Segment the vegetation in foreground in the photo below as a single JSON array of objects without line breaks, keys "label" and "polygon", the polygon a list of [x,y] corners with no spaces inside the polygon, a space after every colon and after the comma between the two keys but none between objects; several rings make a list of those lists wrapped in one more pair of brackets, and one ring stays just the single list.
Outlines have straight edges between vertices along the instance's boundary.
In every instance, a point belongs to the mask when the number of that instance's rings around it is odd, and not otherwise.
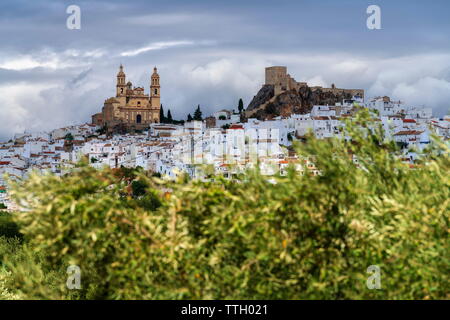
[{"label": "vegetation in foreground", "polygon": [[[213,182],[195,181],[183,178],[175,183],[129,170],[94,169],[82,162],[72,174],[61,178],[51,175],[33,175],[22,183],[14,185],[13,196],[25,210],[13,215],[13,221],[20,229],[21,240],[10,234],[3,235],[0,241],[0,298],[55,299],[449,299],[449,235],[450,189],[448,146],[435,140],[414,170],[397,159],[398,148],[394,143],[384,140],[380,129],[369,130],[370,122],[367,115],[362,114],[358,120],[363,129],[358,129],[349,123],[346,130],[352,140],[347,142],[339,139],[317,140],[311,137],[308,142],[297,146],[299,155],[314,156],[316,166],[323,172],[320,176],[302,175],[291,170],[287,176],[279,176],[270,181],[256,171],[248,173],[237,182],[217,179]],[[67,290],[67,267],[74,264],[81,268],[81,290]],[[367,289],[367,267],[377,265],[381,270],[381,289]],[[360,163],[352,162],[351,154],[356,155]]]}]

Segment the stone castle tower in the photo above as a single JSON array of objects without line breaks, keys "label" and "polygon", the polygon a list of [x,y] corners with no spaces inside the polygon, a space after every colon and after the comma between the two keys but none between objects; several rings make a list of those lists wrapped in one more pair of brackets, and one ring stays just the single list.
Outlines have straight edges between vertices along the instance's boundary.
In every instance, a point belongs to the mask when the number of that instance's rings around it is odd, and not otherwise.
[{"label": "stone castle tower", "polygon": [[255,117],[259,119],[264,119],[280,115],[287,116],[293,113],[303,114],[308,112],[312,109],[313,105],[334,105],[338,102],[342,102],[343,99],[350,99],[357,98],[364,99],[364,89],[351,89],[337,88],[333,83],[330,88],[326,88],[319,86],[310,86],[305,82],[301,82],[297,81],[289,74],[286,66],[272,66],[265,68],[265,82],[262,87],[254,97],[248,106],[245,114],[247,118]]},{"label": "stone castle tower", "polygon": [[92,123],[101,126],[106,126],[110,129],[119,126],[129,129],[145,129],[149,124],[159,122],[160,108],[160,78],[156,66],[153,70],[150,81],[150,94],[144,94],[144,87],[133,87],[131,81],[126,82],[126,75],[121,64],[120,65],[116,83],[116,96],[106,99],[101,112],[92,116]]},{"label": "stone castle tower", "polygon": [[[287,66],[273,66],[265,68],[265,85],[270,85],[274,86],[274,94],[278,95],[284,92],[294,89],[298,91],[302,87],[306,87],[308,86],[306,82],[299,82],[297,81],[287,73]],[[310,87],[314,90],[320,89],[323,92],[328,92],[333,94],[346,93],[350,94],[352,96],[358,96],[364,98],[364,89],[341,89],[337,88],[333,83],[331,88],[324,88],[320,86],[316,86]]]}]

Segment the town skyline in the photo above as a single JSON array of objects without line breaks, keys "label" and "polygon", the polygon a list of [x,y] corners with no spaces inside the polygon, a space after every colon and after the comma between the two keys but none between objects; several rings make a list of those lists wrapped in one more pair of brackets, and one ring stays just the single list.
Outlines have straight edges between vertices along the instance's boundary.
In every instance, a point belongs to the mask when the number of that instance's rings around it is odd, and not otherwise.
[{"label": "town skyline", "polygon": [[447,114],[450,95],[450,50],[445,38],[450,26],[444,16],[447,3],[438,1],[432,4],[409,4],[402,0],[393,4],[386,1],[377,1],[382,11],[382,30],[367,30],[366,25],[368,2],[345,1],[338,5],[326,0],[327,6],[317,5],[310,1],[295,3],[281,2],[276,8],[264,1],[235,5],[234,1],[227,5],[215,4],[205,8],[203,1],[194,1],[188,5],[175,1],[164,4],[137,1],[127,4],[121,2],[77,1],[82,13],[80,30],[67,30],[65,23],[67,18],[66,7],[73,3],[42,1],[31,4],[23,2],[4,1],[0,6],[0,22],[4,40],[0,46],[0,111],[5,122],[0,129],[0,141],[9,139],[17,132],[46,130],[89,121],[92,114],[101,107],[105,97],[112,95],[117,67],[121,63],[127,66],[127,73],[137,86],[148,87],[148,73],[157,65],[162,77],[162,85],[165,89],[161,101],[165,110],[170,109],[174,118],[183,119],[200,103],[205,116],[223,108],[236,108],[239,98],[243,99],[246,107],[264,81],[264,68],[273,65],[286,65],[297,80],[328,87],[334,82],[338,87],[365,88],[368,97],[386,95],[418,106],[431,107],[436,117]]}]

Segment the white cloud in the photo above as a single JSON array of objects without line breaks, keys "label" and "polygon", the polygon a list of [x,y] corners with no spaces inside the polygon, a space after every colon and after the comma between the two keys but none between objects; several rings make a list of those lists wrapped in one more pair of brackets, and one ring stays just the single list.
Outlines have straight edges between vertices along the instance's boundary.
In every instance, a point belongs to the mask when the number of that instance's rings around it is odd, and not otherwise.
[{"label": "white cloud", "polygon": [[119,55],[124,56],[135,56],[149,51],[167,49],[172,47],[183,46],[192,45],[195,43],[192,41],[170,41],[166,42],[156,42],[152,43],[147,46],[132,50],[123,52]]},{"label": "white cloud", "polygon": [[38,67],[52,69],[61,69],[87,66],[90,60],[100,58],[105,55],[105,51],[102,49],[95,49],[86,51],[82,51],[73,49],[69,49],[62,52],[56,52],[48,49],[25,55],[13,55],[0,57],[0,68],[10,70],[20,71],[33,69]]},{"label": "white cloud", "polygon": [[16,133],[49,130],[76,123],[82,123],[88,121],[93,109],[100,108],[103,101],[103,97],[99,97],[98,92],[108,92],[107,85],[95,78],[89,79],[90,75],[89,69],[83,71],[64,82],[56,81],[51,82],[39,81],[29,82],[7,83],[0,86],[0,112],[1,116],[0,135],[0,141],[11,138]]},{"label": "white cloud", "polygon": [[[191,59],[182,60],[176,65],[164,66],[160,69],[161,80],[165,96],[162,100],[166,107],[171,107],[172,114],[184,119],[187,113],[192,113],[195,105],[200,104],[204,115],[206,116],[220,108],[224,107],[231,108],[237,108],[238,98],[243,98],[247,104],[251,98],[259,89],[262,84],[262,80],[259,75],[264,73],[264,67],[267,65],[264,59],[257,58],[250,61],[246,60],[231,58],[212,59],[204,63],[197,63],[187,62]],[[170,70],[177,70],[175,73]]]},{"label": "white cloud", "polygon": [[90,50],[84,51],[73,49],[69,49],[64,51],[63,55],[70,57],[90,58],[100,58],[106,55],[106,50],[99,48]]},{"label": "white cloud", "polygon": [[2,119],[0,127],[0,137],[6,137],[11,138],[14,133],[24,132],[26,129],[30,129],[32,126],[34,116],[29,108],[30,104],[38,103],[42,105],[45,103],[39,97],[39,93],[48,87],[42,84],[18,83],[17,84],[0,86],[0,112],[2,115]]},{"label": "white cloud", "polygon": [[450,112],[450,82],[442,79],[438,79],[431,77],[425,77],[411,83],[401,83],[395,86],[395,87],[392,91],[392,95],[396,98],[402,99],[406,103],[414,104],[422,106],[434,106],[434,110],[440,114],[444,114]]},{"label": "white cloud", "polygon": [[316,76],[314,77],[306,80],[306,82],[311,86],[315,86],[328,87],[329,85],[325,82],[321,76]]},{"label": "white cloud", "polygon": [[56,68],[58,67],[58,61],[54,60],[55,59],[44,61],[38,61],[30,56],[21,56],[13,59],[5,60],[0,64],[0,68],[11,70],[18,70],[16,71],[22,70],[31,69],[39,67]]}]

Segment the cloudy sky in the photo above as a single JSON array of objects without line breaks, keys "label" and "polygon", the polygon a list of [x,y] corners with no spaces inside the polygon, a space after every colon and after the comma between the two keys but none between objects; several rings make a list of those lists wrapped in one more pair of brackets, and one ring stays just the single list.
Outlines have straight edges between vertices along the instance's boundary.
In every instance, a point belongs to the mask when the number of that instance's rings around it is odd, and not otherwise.
[{"label": "cloudy sky", "polygon": [[[235,108],[240,97],[246,105],[264,82],[264,66],[286,65],[291,75],[299,81],[306,81],[310,84],[365,89],[368,96],[385,95],[413,104],[432,107],[436,116],[446,115],[450,105],[450,2],[446,0],[421,1],[401,0],[293,0],[289,1],[241,0],[237,1],[193,0],[164,1],[140,0],[69,1],[49,0],[0,0],[0,140],[9,139],[16,132],[44,130],[89,121],[91,114],[100,111],[104,100],[115,94],[115,79],[119,64],[123,63],[127,77],[136,86],[144,86],[148,92],[149,80],[153,67],[157,65],[161,77],[162,101],[165,109],[170,108],[174,118],[184,118],[199,103],[205,115],[221,108]],[[381,7],[381,30],[369,30],[366,26],[366,9],[371,3]],[[73,3],[81,8],[81,30],[68,30],[66,8]]]}]

